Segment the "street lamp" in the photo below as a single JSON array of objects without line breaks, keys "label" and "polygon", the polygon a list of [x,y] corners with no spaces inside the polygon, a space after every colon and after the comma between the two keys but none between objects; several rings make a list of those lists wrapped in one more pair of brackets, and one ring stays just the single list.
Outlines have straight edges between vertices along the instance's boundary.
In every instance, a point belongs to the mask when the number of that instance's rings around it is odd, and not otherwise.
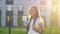
[{"label": "street lamp", "polygon": [[9,21],[9,15],[8,17],[8,23]]},{"label": "street lamp", "polygon": [[[9,34],[11,34],[11,25],[10,20],[11,16],[10,18],[10,14],[9,12],[8,20],[9,24],[9,28],[8,26],[9,30]],[[8,11],[11,11],[12,10],[10,4],[8,7]]]}]

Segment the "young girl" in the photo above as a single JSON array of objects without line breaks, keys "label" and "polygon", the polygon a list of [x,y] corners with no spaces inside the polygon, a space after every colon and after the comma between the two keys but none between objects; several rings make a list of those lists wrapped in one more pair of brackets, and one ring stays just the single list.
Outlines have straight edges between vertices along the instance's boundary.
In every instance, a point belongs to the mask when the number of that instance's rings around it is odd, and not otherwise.
[{"label": "young girl", "polygon": [[[40,11],[39,11],[37,6],[32,6],[29,8],[28,17],[28,22],[27,26],[29,27],[28,32],[28,34],[40,34],[44,29],[44,23],[42,17],[41,19]],[[35,20],[35,24],[34,22]]]}]

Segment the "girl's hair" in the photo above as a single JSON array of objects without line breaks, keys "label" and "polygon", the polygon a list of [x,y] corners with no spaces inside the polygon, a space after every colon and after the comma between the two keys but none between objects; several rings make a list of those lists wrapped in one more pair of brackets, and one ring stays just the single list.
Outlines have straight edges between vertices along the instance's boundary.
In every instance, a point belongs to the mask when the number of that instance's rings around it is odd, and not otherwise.
[{"label": "girl's hair", "polygon": [[32,6],[30,6],[28,12],[27,16],[29,20],[30,18],[31,20],[31,17],[29,13],[31,8],[34,8],[35,10],[35,16],[34,14],[35,18],[40,17],[40,9],[35,5]]}]

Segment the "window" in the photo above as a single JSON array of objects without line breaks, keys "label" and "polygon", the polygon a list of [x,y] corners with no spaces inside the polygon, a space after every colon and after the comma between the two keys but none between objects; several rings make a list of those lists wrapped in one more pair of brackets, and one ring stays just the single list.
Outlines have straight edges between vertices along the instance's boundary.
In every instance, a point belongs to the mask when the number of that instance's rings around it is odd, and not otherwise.
[{"label": "window", "polygon": [[40,10],[43,12],[46,11],[46,6],[44,5],[42,5]]},{"label": "window", "polygon": [[52,9],[53,12],[58,12],[58,7],[57,6],[53,6]]},{"label": "window", "polygon": [[1,15],[1,10],[2,10],[0,6],[0,17]]},{"label": "window", "polygon": [[12,17],[13,13],[13,6],[11,5],[7,5],[6,9],[7,11],[6,15],[8,16],[10,12],[12,14],[10,14]]},{"label": "window", "polygon": [[51,0],[52,2],[51,14],[50,19],[51,26],[58,26],[58,0]]},{"label": "window", "polygon": [[54,15],[54,17],[51,13],[50,20],[51,26],[58,26],[58,15]]},{"label": "window", "polygon": [[22,19],[24,8],[21,6],[19,6],[18,9],[18,27],[20,28],[24,27],[23,24],[23,20]]},{"label": "window", "polygon": [[59,7],[53,6],[51,12],[50,20],[51,26],[58,26],[58,8]]},{"label": "window", "polygon": [[24,8],[20,6],[19,8],[18,6],[18,15],[21,16],[23,15]]},{"label": "window", "polygon": [[46,0],[41,0],[41,5],[46,5]]},{"label": "window", "polygon": [[41,0],[41,10],[42,12],[46,11],[46,0]]},{"label": "window", "polygon": [[58,5],[58,0],[50,0],[52,1],[52,5],[58,6],[56,5]]},{"label": "window", "polygon": [[[9,24],[10,21],[11,25],[12,27],[13,25],[13,7],[11,6],[7,6],[6,9],[6,26],[10,25]],[[8,20],[9,18],[9,22]]]},{"label": "window", "polygon": [[6,5],[13,5],[13,0],[6,0]]},{"label": "window", "polygon": [[0,8],[0,27],[1,25],[1,6]]}]

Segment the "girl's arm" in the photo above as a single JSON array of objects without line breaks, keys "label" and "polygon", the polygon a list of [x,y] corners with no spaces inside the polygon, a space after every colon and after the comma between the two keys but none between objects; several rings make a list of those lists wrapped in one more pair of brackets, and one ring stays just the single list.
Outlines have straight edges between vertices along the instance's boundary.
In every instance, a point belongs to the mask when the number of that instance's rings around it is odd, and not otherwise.
[{"label": "girl's arm", "polygon": [[44,28],[44,23],[39,23],[38,26],[39,27],[37,27],[33,25],[33,28],[35,31],[41,33],[39,32],[43,32]]}]

